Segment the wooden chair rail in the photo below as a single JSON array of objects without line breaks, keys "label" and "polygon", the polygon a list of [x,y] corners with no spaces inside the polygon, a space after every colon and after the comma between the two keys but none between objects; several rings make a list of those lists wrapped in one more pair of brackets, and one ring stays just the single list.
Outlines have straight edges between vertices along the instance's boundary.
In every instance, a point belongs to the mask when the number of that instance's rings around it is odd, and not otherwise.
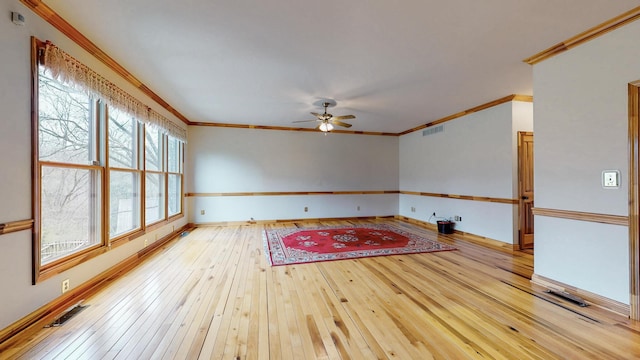
[{"label": "wooden chair rail", "polygon": [[0,235],[16,232],[24,230],[31,230],[33,227],[34,219],[25,219],[27,220],[22,220],[4,223],[0,223]]},{"label": "wooden chair rail", "polygon": [[320,195],[368,195],[391,194],[398,194],[424,196],[445,198],[463,200],[477,201],[498,203],[511,204],[518,204],[518,199],[498,198],[468,195],[447,194],[423,192],[419,192],[396,190],[375,190],[371,191],[330,191],[286,192],[226,192],[204,193],[185,193],[185,197],[218,197],[241,196],[297,196]]},{"label": "wooden chair rail", "polygon": [[205,193],[185,193],[185,197],[212,197],[245,196],[295,196],[318,195],[363,195],[386,194],[397,194],[401,192],[395,190],[376,190],[372,191],[320,191],[298,192],[227,192]]},{"label": "wooden chair rail", "polygon": [[516,199],[502,198],[498,198],[479,196],[468,195],[446,194],[436,193],[422,192],[404,191],[400,191],[400,194],[421,196],[436,197],[452,199],[466,200],[475,201],[488,202],[510,204],[518,204],[520,200]]},{"label": "wooden chair rail", "polygon": [[603,214],[584,212],[542,208],[533,208],[534,215],[539,216],[551,217],[575,220],[601,223],[615,225],[628,226],[630,217],[626,216]]}]

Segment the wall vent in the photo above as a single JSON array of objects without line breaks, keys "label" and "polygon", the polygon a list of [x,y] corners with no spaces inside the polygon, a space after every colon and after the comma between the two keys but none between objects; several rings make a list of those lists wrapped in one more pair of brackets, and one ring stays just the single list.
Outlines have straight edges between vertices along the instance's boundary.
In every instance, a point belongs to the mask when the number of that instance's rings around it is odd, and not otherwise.
[{"label": "wall vent", "polygon": [[45,328],[54,327],[58,327],[63,325],[69,320],[90,305],[81,305],[79,303],[67,309],[61,316],[57,318],[51,323],[44,326]]},{"label": "wall vent", "polygon": [[423,136],[426,136],[434,134],[443,132],[444,130],[444,125],[440,125],[436,126],[433,126],[426,129],[422,131]]}]

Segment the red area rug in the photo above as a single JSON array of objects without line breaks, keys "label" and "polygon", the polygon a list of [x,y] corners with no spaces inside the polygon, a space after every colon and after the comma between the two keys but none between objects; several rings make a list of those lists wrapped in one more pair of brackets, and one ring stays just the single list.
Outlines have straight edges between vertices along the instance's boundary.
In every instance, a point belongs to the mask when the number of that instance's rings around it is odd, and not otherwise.
[{"label": "red area rug", "polygon": [[263,238],[266,254],[271,265],[282,265],[377,256],[456,250],[452,246],[424,238],[418,235],[384,224],[373,224],[354,227],[329,227],[300,229],[294,228],[265,230]]}]

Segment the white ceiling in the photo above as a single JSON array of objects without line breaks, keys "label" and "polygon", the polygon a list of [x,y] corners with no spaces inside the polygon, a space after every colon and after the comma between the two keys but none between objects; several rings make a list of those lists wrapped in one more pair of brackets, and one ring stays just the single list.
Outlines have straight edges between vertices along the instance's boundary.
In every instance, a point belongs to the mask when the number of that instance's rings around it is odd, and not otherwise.
[{"label": "white ceiling", "polygon": [[334,98],[338,104],[331,111],[334,115],[355,114],[351,130],[397,133],[511,94],[532,95],[532,67],[521,60],[640,5],[638,0],[438,0],[354,0],[348,1],[268,0],[44,0],[44,2],[192,122],[206,122],[312,128],[315,123],[291,124],[297,120],[314,119],[308,112],[321,110],[312,104],[323,98]]}]

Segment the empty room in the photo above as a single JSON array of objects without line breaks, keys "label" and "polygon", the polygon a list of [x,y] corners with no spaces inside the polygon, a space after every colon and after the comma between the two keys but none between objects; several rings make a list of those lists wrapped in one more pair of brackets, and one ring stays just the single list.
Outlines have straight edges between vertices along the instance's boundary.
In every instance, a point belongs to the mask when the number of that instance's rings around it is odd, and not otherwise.
[{"label": "empty room", "polygon": [[630,0],[606,2],[592,0],[483,2],[469,0],[388,2],[205,1],[4,0],[0,5],[0,267],[0,359],[640,359],[640,42],[640,2]]}]

